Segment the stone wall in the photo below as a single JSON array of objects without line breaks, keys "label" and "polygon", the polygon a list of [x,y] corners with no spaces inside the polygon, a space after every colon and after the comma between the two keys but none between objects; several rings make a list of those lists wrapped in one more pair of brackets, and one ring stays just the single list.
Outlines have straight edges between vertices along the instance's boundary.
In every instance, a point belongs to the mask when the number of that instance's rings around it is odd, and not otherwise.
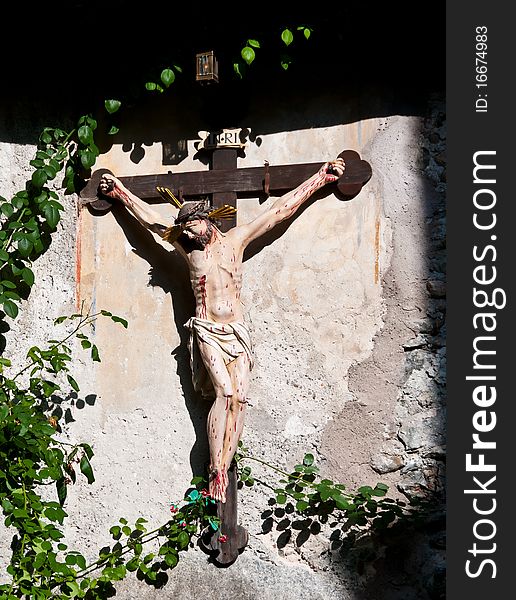
[{"label": "stone wall", "polygon": [[[356,149],[373,167],[373,177],[358,196],[344,203],[331,194],[310,203],[275,236],[254,250],[245,263],[243,302],[255,342],[256,362],[250,393],[250,405],[243,440],[250,453],[282,469],[291,469],[308,451],[314,454],[323,474],[345,484],[349,490],[381,481],[389,485],[389,496],[406,500],[417,497],[432,501],[423,526],[412,525],[386,539],[363,538],[352,550],[333,547],[329,528],[298,546],[294,535],[288,543],[277,543],[282,531],[262,527],[271,490],[258,483],[240,492],[240,519],[251,535],[248,547],[233,566],[222,570],[209,565],[201,550],[190,551],[172,573],[168,585],[159,593],[132,578],[119,585],[120,598],[189,598],[193,592],[221,600],[228,597],[256,599],[344,598],[431,599],[443,597],[445,418],[445,123],[442,99],[431,99],[425,116],[388,115],[347,122],[348,108],[327,97],[306,107],[307,127],[291,127],[287,109],[266,110],[257,102],[251,114],[260,143],[250,143],[240,167],[328,160],[347,148]],[[108,310],[130,321],[127,331],[108,320],[99,322],[92,333],[103,362],[92,365],[78,349],[81,397],[69,399],[67,439],[92,443],[96,481],[92,486],[79,482],[69,490],[67,541],[91,559],[110,538],[108,530],[122,515],[132,521],[143,515],[152,527],[166,521],[170,503],[179,500],[194,474],[202,474],[208,457],[204,429],[208,409],[191,390],[184,327],[193,307],[186,269],[176,254],[119,209],[100,217],[78,207],[77,199],[66,198],[67,210],[50,249],[35,266],[38,283],[8,336],[17,342],[13,357],[21,360],[29,346],[54,336],[53,319],[83,306]],[[138,147],[140,124],[129,130],[135,144],[118,144],[98,163],[119,175],[165,172],[172,167],[161,164],[161,143],[148,144],[136,163],[130,149]],[[5,196],[23,186],[34,145],[0,144],[0,155],[4,176],[0,193]],[[245,222],[264,208],[257,198],[239,199],[239,222]],[[194,159],[191,139],[187,159],[171,169],[179,171],[207,168]],[[275,476],[264,466],[252,466],[257,480],[268,482]],[[284,130],[261,133],[259,123],[284,122]],[[343,114],[342,124],[328,124],[327,112]],[[7,547],[10,532],[2,532],[2,547]],[[158,206],[166,218],[170,207]]]}]

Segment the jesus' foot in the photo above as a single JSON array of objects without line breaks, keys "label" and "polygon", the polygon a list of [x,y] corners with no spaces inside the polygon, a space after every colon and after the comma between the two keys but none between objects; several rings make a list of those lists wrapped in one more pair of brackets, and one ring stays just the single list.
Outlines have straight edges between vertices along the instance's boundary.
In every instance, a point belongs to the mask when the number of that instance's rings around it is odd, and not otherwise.
[{"label": "jesus' foot", "polygon": [[211,497],[215,500],[225,503],[226,501],[226,491],[228,484],[228,478],[227,471],[221,468],[210,468],[209,473],[209,492]]}]

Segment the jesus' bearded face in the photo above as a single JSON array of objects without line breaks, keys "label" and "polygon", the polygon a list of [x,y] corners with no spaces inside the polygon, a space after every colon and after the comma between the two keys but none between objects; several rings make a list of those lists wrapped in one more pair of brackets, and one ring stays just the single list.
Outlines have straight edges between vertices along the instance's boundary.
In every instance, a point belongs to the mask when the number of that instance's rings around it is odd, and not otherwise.
[{"label": "jesus' bearded face", "polygon": [[203,250],[211,240],[214,231],[213,224],[207,219],[199,218],[201,219],[193,219],[185,223],[185,227],[178,240],[186,251],[190,251],[196,249]]}]

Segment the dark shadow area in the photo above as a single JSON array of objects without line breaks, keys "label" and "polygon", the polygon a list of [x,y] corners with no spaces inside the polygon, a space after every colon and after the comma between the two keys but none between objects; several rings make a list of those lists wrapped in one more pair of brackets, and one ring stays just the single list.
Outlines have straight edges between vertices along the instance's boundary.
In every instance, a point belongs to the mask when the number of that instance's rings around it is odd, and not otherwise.
[{"label": "dark shadow area", "polygon": [[[2,103],[7,126],[0,133],[2,141],[31,142],[28,125],[51,126],[65,115],[77,115],[102,109],[105,98],[122,98],[124,108],[111,119],[123,130],[116,142],[127,141],[122,133],[140,122],[140,117],[151,104],[158,113],[171,115],[169,121],[145,119],[143,136],[132,152],[135,161],[140,160],[145,143],[192,138],[199,129],[244,126],[262,134],[285,130],[285,114],[290,128],[321,127],[392,114],[422,114],[425,99],[431,91],[445,89],[445,2],[439,1],[419,14],[412,3],[370,3],[366,6],[349,4],[317,11],[296,7],[295,14],[265,10],[260,6],[247,6],[245,15],[224,6],[208,6],[178,15],[175,6],[152,1],[139,6],[122,0],[108,2],[78,0],[47,5],[11,6],[11,22],[22,24],[24,52],[5,52],[0,59],[4,84]],[[203,85],[195,81],[195,53],[214,49],[219,63],[219,84]],[[146,81],[157,81],[164,66],[176,64],[183,66],[169,90],[162,94],[145,91]],[[254,61],[240,80],[232,67],[247,39],[260,41]],[[294,29],[294,41],[287,48],[279,36],[285,27],[306,24],[313,29],[309,40]],[[42,31],[55,31],[64,41],[57,55],[42,45]],[[19,45],[18,27],[6,32],[4,47]],[[341,112],[329,107],[337,101],[347,106]],[[280,64],[291,59],[287,71]],[[327,105],[327,112],[311,109]]]},{"label": "dark shadow area", "polygon": [[[347,508],[337,506],[332,496],[323,496],[321,481],[315,488],[303,493],[300,485],[295,488],[305,499],[301,505],[289,495],[280,500],[276,490],[268,502],[269,507],[261,513],[261,535],[272,534],[277,548],[282,551],[288,546],[296,548],[303,557],[310,556],[317,547],[319,566],[339,574],[346,572],[354,583],[354,599],[381,600],[443,600],[445,596],[445,563],[424,562],[424,557],[434,551],[443,552],[446,546],[445,518],[441,498],[437,495],[414,499],[410,503],[386,497],[371,499],[371,494],[357,492],[347,502]],[[260,484],[270,487],[266,482],[255,480]],[[307,544],[311,540],[316,545]]]},{"label": "dark shadow area", "polygon": [[[83,410],[87,405],[91,407],[95,405],[97,398],[97,394],[88,394],[83,398],[73,391],[64,396],[54,394],[48,399],[42,400],[41,405],[43,411],[59,420],[63,418],[66,425],[77,420],[74,417],[74,409],[79,410]],[[63,431],[58,421],[56,425],[56,429],[60,434]]]},{"label": "dark shadow area", "polygon": [[195,304],[190,285],[187,266],[183,258],[173,249],[169,252],[155,240],[153,234],[145,229],[122,207],[115,204],[112,209],[113,215],[137,255],[149,264],[149,285],[160,287],[166,294],[170,294],[174,321],[181,343],[170,352],[176,363],[176,372],[179,377],[187,408],[195,431],[196,440],[190,454],[190,460],[193,476],[204,476],[209,455],[206,431],[206,420],[211,405],[205,401],[194,391],[191,376],[189,351],[187,347],[188,333],[184,325],[195,312]]},{"label": "dark shadow area", "polygon": [[331,546],[330,554],[332,562],[337,563],[341,562],[346,569],[362,577],[370,571],[375,575],[366,579],[357,597],[387,600],[414,600],[418,599],[441,600],[445,598],[446,572],[444,562],[438,566],[421,563],[421,558],[433,549],[442,551],[446,548],[445,520],[440,503],[427,502],[408,516],[403,517],[387,529],[379,530],[372,529],[360,535],[335,530]]},{"label": "dark shadow area", "polygon": [[[399,472],[395,487],[409,500],[425,499],[414,519],[402,519],[393,527],[358,540],[352,537],[338,547],[342,562],[351,575],[358,573],[366,578],[364,588],[356,594],[357,600],[399,600],[441,600],[445,598],[446,569],[444,559],[446,547],[446,376],[446,270],[447,256],[446,233],[446,120],[444,94],[435,94],[422,99],[426,104],[418,134],[422,149],[412,159],[420,180],[420,193],[407,205],[417,210],[418,217],[409,227],[397,210],[396,203],[386,197],[384,209],[394,226],[393,239],[406,252],[411,247],[403,246],[402,238],[414,228],[421,232],[420,245],[415,249],[421,258],[414,297],[400,301],[407,273],[403,268],[402,257],[394,258],[382,281],[386,310],[383,327],[375,337],[373,353],[370,358],[351,367],[349,374],[349,389],[358,403],[349,403],[347,410],[367,398],[378,403],[379,410],[384,406],[400,406],[411,415],[426,417],[432,411],[436,418],[421,421],[420,431],[432,441],[419,446],[401,434],[410,418],[399,414],[384,416],[395,423],[396,437],[403,447],[400,451],[406,462]],[[332,433],[339,432],[342,448],[354,437],[347,425],[352,414],[358,419],[362,413],[346,410],[334,419],[342,425]],[[406,382],[422,373],[431,386],[411,389]],[[400,305],[404,301],[420,319],[415,325],[404,315]],[[423,363],[435,365],[436,373],[424,370]]]},{"label": "dark shadow area", "polygon": [[7,340],[4,334],[8,333],[10,330],[9,324],[5,320],[6,315],[4,311],[0,311],[0,356],[4,353],[7,344]]}]

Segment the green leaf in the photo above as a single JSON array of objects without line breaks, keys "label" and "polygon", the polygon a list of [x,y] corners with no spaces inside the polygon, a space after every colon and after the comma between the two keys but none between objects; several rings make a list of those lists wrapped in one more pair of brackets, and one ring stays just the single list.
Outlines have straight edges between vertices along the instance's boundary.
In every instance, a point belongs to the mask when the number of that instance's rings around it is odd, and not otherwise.
[{"label": "green leaf", "polygon": [[82,125],[78,130],[78,137],[81,143],[86,146],[90,145],[93,141],[93,133],[92,129],[88,126],[86,125]]},{"label": "green leaf", "polygon": [[293,39],[293,34],[291,30],[287,28],[286,27],[281,34],[281,38],[284,43],[288,46],[292,43]]},{"label": "green leaf", "polygon": [[254,50],[250,47],[249,46],[245,46],[241,51],[241,55],[245,62],[249,65],[253,62],[255,58],[255,54]]},{"label": "green leaf", "polygon": [[80,468],[81,472],[85,475],[87,479],[89,484],[91,484],[95,481],[95,477],[94,477],[92,468],[88,458],[85,453],[81,459],[80,464]]},{"label": "green leaf", "polygon": [[114,135],[119,132],[119,128],[115,126],[111,126],[110,130],[108,131],[108,135]]},{"label": "green leaf", "polygon": [[175,75],[172,69],[168,68],[165,68],[161,73],[160,78],[162,82],[167,88],[173,83],[175,79]]},{"label": "green leaf", "polygon": [[2,260],[6,263],[9,259],[9,255],[4,249],[0,249],[0,260]]},{"label": "green leaf", "polygon": [[180,549],[184,549],[188,546],[189,542],[189,538],[188,534],[184,531],[183,531],[179,533],[178,538],[178,545]]},{"label": "green leaf", "polygon": [[47,173],[42,169],[37,169],[32,175],[31,180],[34,186],[39,189],[43,187],[43,185],[47,182],[48,178]]},{"label": "green leaf", "polygon": [[28,286],[32,286],[34,284],[35,278],[33,271],[30,268],[26,267],[22,269],[21,274],[22,278]]},{"label": "green leaf", "polygon": [[121,101],[114,99],[109,99],[104,101],[104,103],[106,111],[110,114],[112,114],[118,111],[121,105]]},{"label": "green leaf", "polygon": [[43,170],[45,171],[47,175],[50,180],[56,177],[56,170],[53,166],[49,165],[45,165],[44,167],[43,165]]},{"label": "green leaf", "polygon": [[112,321],[122,324],[127,330],[128,325],[128,321],[120,317],[114,315],[111,317]]},{"label": "green leaf", "polygon": [[309,503],[305,501],[301,500],[299,500],[296,504],[296,510],[299,512],[301,512],[305,510],[309,507]]},{"label": "green leaf", "polygon": [[3,303],[3,308],[6,314],[10,317],[14,319],[17,317],[18,313],[18,308],[16,304],[10,300],[5,300]]},{"label": "green leaf", "polygon": [[66,499],[67,493],[67,486],[64,478],[62,477],[56,480],[56,487],[59,500],[61,506],[63,506]]},{"label": "green leaf", "polygon": [[303,33],[305,38],[308,40],[311,34],[311,29],[308,28],[304,28]]},{"label": "green leaf", "polygon": [[237,75],[242,79],[243,76],[241,70],[242,63],[238,62],[234,62],[233,67],[234,70]]},{"label": "green leaf", "polygon": [[325,502],[331,497],[332,497],[332,490],[327,487],[321,486],[320,488],[318,485],[318,490],[322,501]]},{"label": "green leaf", "polygon": [[1,296],[3,301],[4,298],[7,299],[18,301],[20,301],[20,297],[16,292],[10,291],[4,291],[4,292]]},{"label": "green leaf", "polygon": [[305,455],[303,459],[303,464],[306,466],[310,466],[312,465],[314,461],[314,456],[311,454],[309,453]]},{"label": "green leaf", "polygon": [[285,70],[287,70],[292,62],[292,58],[291,57],[287,55],[283,55],[281,59],[281,67]]},{"label": "green leaf", "polygon": [[73,594],[69,597],[72,598],[78,596],[81,592],[80,593],[80,588],[78,583],[74,581],[66,581],[65,585],[71,590],[71,594]]},{"label": "green leaf", "polygon": [[[91,461],[91,459],[94,455],[93,451],[90,445],[86,443],[82,443],[78,445],[84,449],[86,455]],[[122,522],[122,520],[119,521]]]},{"label": "green leaf", "polygon": [[50,134],[51,129],[49,128],[45,128],[41,134],[39,140],[40,138],[40,142],[45,145],[50,143],[52,140],[52,138]]},{"label": "green leaf", "polygon": [[81,345],[83,349],[87,349],[91,348],[92,345],[90,341],[86,339],[82,339],[84,340],[81,340]]},{"label": "green leaf", "polygon": [[11,217],[14,211],[13,206],[9,203],[5,203],[1,205],[0,209],[3,214],[7,217]]},{"label": "green leaf", "polygon": [[79,392],[80,390],[79,386],[76,381],[72,376],[68,375],[67,374],[67,378],[70,385],[76,392]]},{"label": "green leaf", "polygon": [[46,553],[44,552],[40,552],[35,556],[33,564],[35,569],[38,570],[40,569],[42,565],[46,562],[47,558]]},{"label": "green leaf", "polygon": [[244,481],[248,479],[252,472],[250,467],[248,466],[247,466],[243,468],[240,477],[241,481]]},{"label": "green leaf", "polygon": [[95,164],[96,158],[95,154],[92,152],[88,150],[84,150],[84,151],[79,152],[80,156],[81,163],[85,169],[89,169]]},{"label": "green leaf", "polygon": [[170,553],[165,555],[165,561],[167,565],[171,568],[174,568],[178,563],[178,556],[175,554]]},{"label": "green leaf", "polygon": [[45,218],[49,226],[53,229],[56,227],[60,219],[60,215],[59,211],[54,205],[48,204],[43,211]]},{"label": "green leaf", "polygon": [[217,531],[219,528],[219,524],[210,518],[209,519],[209,523],[211,527],[214,531]]},{"label": "green leaf", "polygon": [[188,494],[187,499],[190,499],[188,500],[193,501],[197,500],[200,496],[200,494],[198,490],[193,490]]},{"label": "green leaf", "polygon": [[87,115],[83,115],[78,119],[77,126],[79,127],[83,125],[85,125],[90,126],[92,129],[96,129],[97,124],[95,120],[91,116]]},{"label": "green leaf", "polygon": [[352,505],[350,503],[344,496],[340,495],[341,496],[334,497],[335,503],[337,508],[341,510],[345,510],[350,509]]},{"label": "green leaf", "polygon": [[85,557],[80,554],[77,553],[75,556],[76,560],[76,564],[82,569],[85,569],[86,567],[87,566]]},{"label": "green leaf", "polygon": [[249,39],[248,41],[247,39],[247,45],[256,48],[260,48],[260,44],[258,40],[253,39]]},{"label": "green leaf", "polygon": [[145,88],[149,91],[155,91],[157,86],[156,83],[152,82],[148,82],[145,84]]},{"label": "green leaf", "polygon": [[99,354],[98,349],[96,345],[92,345],[91,352],[91,357],[93,361],[97,362],[101,362],[101,360]]}]

